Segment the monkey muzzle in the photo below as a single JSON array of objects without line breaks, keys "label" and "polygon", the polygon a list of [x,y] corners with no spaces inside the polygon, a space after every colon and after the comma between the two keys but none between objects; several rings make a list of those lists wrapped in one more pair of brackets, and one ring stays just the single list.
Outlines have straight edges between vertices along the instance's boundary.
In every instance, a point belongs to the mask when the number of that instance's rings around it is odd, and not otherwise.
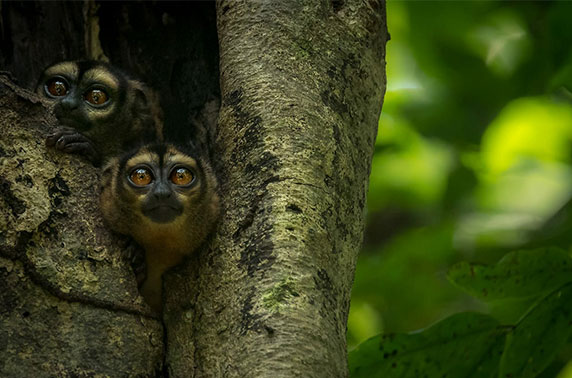
[{"label": "monkey muzzle", "polygon": [[60,102],[54,106],[54,114],[58,120],[61,125],[75,129],[79,131],[86,131],[90,129],[91,123],[86,121],[85,115],[78,109],[74,109],[70,110],[65,109]]},{"label": "monkey muzzle", "polygon": [[172,198],[160,199],[154,199],[146,203],[143,207],[142,211],[144,216],[148,217],[153,222],[162,224],[171,222],[181,215],[183,211],[183,207],[176,199]]}]

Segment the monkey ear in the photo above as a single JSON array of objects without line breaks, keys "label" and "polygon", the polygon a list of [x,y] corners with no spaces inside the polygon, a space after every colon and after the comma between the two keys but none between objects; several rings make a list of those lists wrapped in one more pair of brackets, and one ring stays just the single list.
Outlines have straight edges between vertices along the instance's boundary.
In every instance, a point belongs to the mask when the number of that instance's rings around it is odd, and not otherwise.
[{"label": "monkey ear", "polygon": [[141,122],[141,129],[143,140],[148,142],[162,140],[163,138],[163,113],[160,104],[160,100],[158,94],[141,82],[134,80],[130,80],[130,85],[132,89],[133,96],[132,101],[132,111],[139,116],[138,117]]},{"label": "monkey ear", "polygon": [[134,104],[137,111],[144,111],[149,114],[153,114],[161,119],[162,119],[162,112],[160,108],[160,103],[158,94],[150,88],[141,82],[135,80],[131,80],[130,83],[133,89],[134,97]]},{"label": "monkey ear", "polygon": [[137,110],[142,110],[146,108],[148,108],[149,100],[146,93],[145,89],[141,88],[135,87],[134,92],[134,104]]},{"label": "monkey ear", "polygon": [[137,80],[130,79],[128,85],[131,89],[131,91],[133,98],[133,105],[137,111],[143,110],[144,108],[148,107],[150,100],[148,96],[149,89],[141,82]]}]

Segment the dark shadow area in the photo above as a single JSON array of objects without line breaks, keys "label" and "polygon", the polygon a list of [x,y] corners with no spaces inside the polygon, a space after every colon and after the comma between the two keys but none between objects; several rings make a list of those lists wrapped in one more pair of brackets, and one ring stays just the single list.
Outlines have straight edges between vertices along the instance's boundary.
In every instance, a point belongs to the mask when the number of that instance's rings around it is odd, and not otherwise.
[{"label": "dark shadow area", "polygon": [[84,60],[89,58],[87,49],[88,15],[91,11],[99,20],[99,41],[104,54],[111,63],[145,82],[160,94],[165,120],[166,138],[185,142],[196,135],[193,122],[207,101],[220,98],[218,63],[219,58],[216,25],[215,3],[199,1],[183,2],[115,2],[97,1],[93,3],[73,2],[11,1],[2,3],[0,10],[0,70],[11,72],[20,85],[33,89],[43,68],[58,61],[69,60]]}]

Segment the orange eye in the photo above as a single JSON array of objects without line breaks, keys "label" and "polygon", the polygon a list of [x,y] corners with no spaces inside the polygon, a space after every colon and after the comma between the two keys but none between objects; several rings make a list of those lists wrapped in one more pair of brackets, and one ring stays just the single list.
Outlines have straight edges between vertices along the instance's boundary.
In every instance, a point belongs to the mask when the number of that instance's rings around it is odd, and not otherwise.
[{"label": "orange eye", "polygon": [[54,78],[47,82],[45,87],[47,92],[52,96],[57,97],[59,97],[64,96],[68,94],[68,87],[67,83],[63,80],[59,78]]},{"label": "orange eye", "polygon": [[183,167],[179,167],[174,169],[171,173],[169,178],[171,182],[178,186],[187,186],[191,184],[194,180],[194,174],[188,169]]},{"label": "orange eye", "polygon": [[129,179],[134,185],[142,187],[147,186],[154,180],[154,178],[151,171],[147,168],[140,167],[133,170],[129,175]]},{"label": "orange eye", "polygon": [[92,89],[85,93],[84,96],[85,100],[90,103],[94,105],[101,105],[105,104],[108,100],[108,95],[103,90],[97,89]]}]

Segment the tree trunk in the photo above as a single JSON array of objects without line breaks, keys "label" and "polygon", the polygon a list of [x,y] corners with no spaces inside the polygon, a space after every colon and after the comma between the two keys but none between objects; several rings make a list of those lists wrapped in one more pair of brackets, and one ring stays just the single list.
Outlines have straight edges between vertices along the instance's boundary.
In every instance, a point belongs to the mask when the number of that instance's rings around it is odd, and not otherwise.
[{"label": "tree trunk", "polygon": [[[198,280],[192,307],[194,365],[197,376],[272,376],[337,377],[346,375],[346,323],[356,258],[362,238],[368,177],[384,88],[384,48],[386,37],[383,5],[373,2],[240,2],[218,2],[217,14],[220,54],[222,105],[215,141],[215,153],[224,201],[223,219],[210,249],[198,261]],[[166,319],[177,330],[188,318]],[[180,375],[186,368],[175,364],[182,358],[172,358],[173,371]],[[176,357],[190,353],[183,344],[176,344]],[[183,286],[172,286],[168,291],[177,294]]]},{"label": "tree trunk", "polygon": [[[79,37],[88,56],[103,54],[113,63],[130,68],[159,90],[167,117],[166,126],[175,137],[201,134],[186,126],[198,118],[205,122],[207,147],[219,179],[223,211],[218,227],[202,250],[165,277],[164,337],[160,323],[147,312],[136,292],[133,275],[119,257],[122,239],[104,229],[97,208],[97,171],[75,158],[43,149],[47,112],[35,98],[8,84],[0,85],[1,171],[0,274],[7,278],[0,281],[0,338],[8,341],[5,350],[0,346],[0,376],[86,376],[97,373],[106,376],[235,377],[272,376],[347,377],[345,333],[354,268],[363,233],[365,200],[372,154],[385,85],[384,58],[387,37],[384,2],[351,0],[343,1],[300,2],[218,1],[215,18],[220,50],[220,67],[215,67],[219,54],[213,43],[214,17],[210,3],[137,3],[115,4],[84,2]],[[22,56],[0,61],[19,78],[33,74],[13,72],[27,63]],[[16,29],[16,10],[2,8],[4,29]],[[6,46],[4,31],[2,51],[15,51],[19,41]],[[217,117],[219,92],[222,99],[218,125],[209,120]],[[76,58],[63,53],[60,60]]]},{"label": "tree trunk", "polygon": [[36,96],[15,86],[0,75],[0,196],[0,368],[0,377],[56,377],[74,376],[85,377],[97,374],[116,377],[118,371],[131,372],[135,375],[152,376],[162,369],[163,331],[160,321],[154,318],[144,306],[129,266],[121,260],[121,239],[110,234],[103,225],[98,206],[98,171],[82,162],[45,149],[43,145],[47,126],[55,121]]}]

